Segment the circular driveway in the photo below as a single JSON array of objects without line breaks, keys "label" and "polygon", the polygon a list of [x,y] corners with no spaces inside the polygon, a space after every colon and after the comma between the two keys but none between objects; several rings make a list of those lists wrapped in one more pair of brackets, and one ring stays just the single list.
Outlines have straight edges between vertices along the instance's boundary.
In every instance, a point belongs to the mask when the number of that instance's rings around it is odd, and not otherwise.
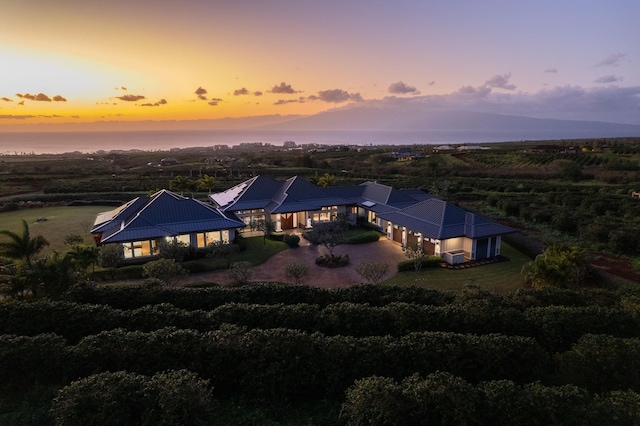
[{"label": "circular driveway", "polygon": [[[389,264],[388,272],[384,279],[388,279],[397,273],[397,263],[407,259],[400,245],[383,237],[377,242],[361,244],[337,246],[333,254],[340,255],[348,254],[350,258],[350,264],[346,266],[337,268],[330,268],[320,267],[315,264],[315,259],[324,254],[328,254],[325,248],[321,246],[305,245],[280,252],[270,258],[264,263],[253,268],[251,282],[289,282],[285,277],[283,269],[285,265],[295,262],[303,263],[309,266],[309,274],[302,279],[302,284],[324,288],[341,288],[363,283],[363,278],[354,271],[361,262],[372,261]],[[183,279],[182,284],[207,281],[223,285],[232,284],[226,270],[207,273],[193,274]],[[301,239],[301,244],[307,242]]]}]

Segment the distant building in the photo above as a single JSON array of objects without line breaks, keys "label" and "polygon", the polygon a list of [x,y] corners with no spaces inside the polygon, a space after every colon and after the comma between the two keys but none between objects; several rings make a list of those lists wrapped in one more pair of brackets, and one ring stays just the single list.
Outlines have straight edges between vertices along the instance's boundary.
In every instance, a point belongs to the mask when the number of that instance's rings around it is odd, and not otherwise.
[{"label": "distant building", "polygon": [[178,160],[174,158],[163,158],[162,160],[161,158],[160,165],[163,166],[170,166],[178,164]]},{"label": "distant building", "polygon": [[288,149],[295,149],[297,146],[295,142],[293,141],[285,141],[283,144],[283,148]]}]

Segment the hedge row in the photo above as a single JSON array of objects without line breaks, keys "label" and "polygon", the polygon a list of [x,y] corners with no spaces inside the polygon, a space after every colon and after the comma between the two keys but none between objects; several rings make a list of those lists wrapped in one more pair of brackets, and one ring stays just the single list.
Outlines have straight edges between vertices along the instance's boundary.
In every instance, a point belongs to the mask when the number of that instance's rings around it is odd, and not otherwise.
[{"label": "hedge row", "polygon": [[[442,263],[442,259],[438,256],[426,256],[421,259],[419,268],[431,268],[440,267]],[[397,266],[397,272],[411,271],[415,271],[415,260],[406,260],[398,263]]]},{"label": "hedge row", "polygon": [[437,372],[422,378],[415,374],[399,383],[393,379],[384,377],[371,377],[359,380],[347,392],[347,400],[343,405],[342,416],[349,426],[370,425],[391,425],[406,426],[432,424],[451,425],[479,424],[488,425],[530,425],[573,424],[587,426],[609,424],[613,421],[617,425],[637,425],[640,421],[640,395],[630,391],[617,391],[596,396],[581,388],[571,385],[549,387],[539,383],[528,384],[523,386],[507,380],[482,382],[475,386],[463,379],[444,372]]},{"label": "hedge row", "polygon": [[356,337],[389,335],[398,336],[420,331],[440,331],[462,333],[516,335],[535,338],[542,347],[552,353],[566,350],[582,336],[588,334],[606,334],[619,337],[640,337],[640,315],[615,308],[553,306],[520,310],[492,306],[481,301],[470,301],[440,306],[394,303],[381,307],[372,307],[365,304],[341,303],[324,306],[304,304],[286,305],[226,304],[211,311],[179,309],[169,304],[151,305],[134,310],[119,310],[102,305],[84,305],[68,302],[41,301],[34,303],[17,302],[0,304],[0,334],[33,335],[52,332],[62,336],[73,343],[85,337],[107,330],[122,328],[133,331],[151,331],[171,326],[205,332],[219,329],[224,323],[251,328],[286,328],[332,335],[347,335]]},{"label": "hedge row", "polygon": [[331,290],[307,286],[286,286],[275,284],[254,284],[240,287],[179,288],[156,291],[140,287],[125,286],[117,287],[109,286],[75,289],[66,295],[67,300],[79,303],[108,305],[120,309],[134,309],[148,305],[169,303],[177,307],[189,310],[201,309],[210,310],[228,303],[275,304],[295,304],[304,303],[324,306],[340,302],[367,303],[373,306],[382,306],[394,302],[401,302],[440,306],[450,303],[457,297],[453,292],[444,292],[416,287],[403,288],[392,286],[361,285]]},{"label": "hedge row", "polygon": [[521,290],[501,296],[493,293],[477,291],[471,288],[460,293],[413,287],[383,286],[367,284],[337,289],[327,289],[305,286],[286,286],[274,284],[253,285],[233,288],[225,287],[193,288],[184,288],[155,291],[139,287],[127,287],[104,286],[76,289],[66,296],[68,300],[80,303],[103,304],[122,309],[133,309],[152,304],[169,303],[181,308],[190,310],[197,309],[210,310],[227,303],[280,304],[293,304],[304,303],[324,306],[340,302],[367,303],[373,306],[383,306],[390,303],[399,302],[439,306],[470,298],[487,300],[491,302],[520,309],[556,305],[583,307],[595,305],[606,307],[619,306],[621,298],[635,296],[600,290],[575,290],[548,288],[541,290]]},{"label": "hedge row", "polygon": [[215,417],[215,402],[207,381],[199,379],[196,374],[185,370],[161,372],[150,377],[122,371],[101,373],[73,382],[59,390],[52,404],[51,413],[56,425],[107,425],[111,424],[124,426],[153,425],[204,425],[213,424]]},{"label": "hedge row", "polygon": [[311,334],[287,329],[253,330],[247,331],[238,327],[226,327],[218,331],[205,333],[168,328],[149,333],[114,330],[87,337],[74,346],[65,346],[62,337],[51,335],[30,337],[0,336],[0,389],[14,389],[29,383],[64,383],[101,372],[125,370],[139,374],[151,375],[161,371],[186,369],[211,382],[212,386],[220,392],[238,392],[244,395],[271,398],[340,398],[345,390],[357,379],[373,375],[382,375],[400,379],[415,373],[426,375],[438,370],[448,371],[473,382],[488,380],[507,379],[522,383],[539,380],[552,370],[549,357],[533,339],[495,335],[480,336],[449,333],[414,333],[400,337],[383,336],[359,338],[340,336],[329,337],[318,333]]}]

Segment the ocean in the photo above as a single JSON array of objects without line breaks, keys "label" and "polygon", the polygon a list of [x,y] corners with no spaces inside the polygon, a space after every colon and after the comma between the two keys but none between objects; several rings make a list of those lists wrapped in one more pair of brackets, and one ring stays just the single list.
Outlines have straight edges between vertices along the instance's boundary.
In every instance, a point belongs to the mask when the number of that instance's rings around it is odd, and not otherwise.
[{"label": "ocean", "polygon": [[220,144],[232,146],[242,143],[260,142],[275,145],[281,145],[286,141],[293,141],[297,144],[350,145],[412,145],[416,144],[435,145],[455,143],[478,143],[599,137],[606,137],[601,135],[539,130],[529,131],[480,131],[458,130],[420,131],[325,131],[239,130],[172,130],[170,131],[122,131],[100,132],[0,132],[0,155],[33,154],[58,154],[70,152],[92,153],[97,151],[126,150],[164,151],[174,148],[209,147]]}]

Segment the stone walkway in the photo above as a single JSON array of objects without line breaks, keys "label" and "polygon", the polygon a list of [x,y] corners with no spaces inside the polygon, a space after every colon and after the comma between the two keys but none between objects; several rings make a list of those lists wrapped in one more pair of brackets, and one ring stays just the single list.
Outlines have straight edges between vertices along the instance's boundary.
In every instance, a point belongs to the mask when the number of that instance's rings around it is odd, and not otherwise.
[{"label": "stone walkway", "polygon": [[[367,261],[386,262],[389,266],[385,280],[397,274],[397,263],[407,259],[399,244],[390,241],[382,237],[378,242],[362,244],[337,246],[333,254],[340,255],[348,254],[350,258],[350,264],[346,266],[337,268],[328,268],[320,267],[315,264],[315,259],[321,255],[327,254],[324,247],[310,245],[302,238],[300,247],[285,250],[276,254],[260,265],[254,267],[251,282],[288,282],[284,275],[283,266],[293,262],[300,262],[310,266],[310,272],[303,280],[302,284],[324,288],[341,288],[363,283],[363,278],[356,273],[355,269],[361,263]],[[183,280],[182,285],[197,282],[212,282],[222,285],[227,285],[231,283],[226,271],[213,272],[190,275]]]}]

